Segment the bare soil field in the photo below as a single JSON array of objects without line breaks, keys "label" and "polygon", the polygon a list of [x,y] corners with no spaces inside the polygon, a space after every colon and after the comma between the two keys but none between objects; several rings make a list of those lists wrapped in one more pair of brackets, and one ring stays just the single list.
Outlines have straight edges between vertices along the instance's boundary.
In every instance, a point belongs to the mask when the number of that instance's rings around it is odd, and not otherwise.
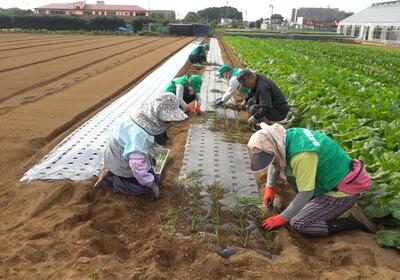
[{"label": "bare soil field", "polygon": [[[163,174],[160,200],[154,203],[145,198],[116,195],[109,188],[93,189],[93,179],[81,182],[46,182],[19,183],[21,175],[50,150],[58,142],[113,99],[126,91],[164,60],[193,39],[172,37],[62,36],[42,35],[0,34],[0,175],[0,279],[339,279],[400,279],[400,258],[396,251],[379,248],[372,235],[357,231],[352,231],[327,238],[305,238],[286,228],[281,229],[278,234],[281,249],[277,258],[270,260],[251,250],[244,250],[225,260],[210,249],[215,240],[206,236],[201,244],[195,246],[195,235],[180,227],[186,238],[164,239],[160,229],[160,220],[165,218],[173,203],[177,177],[182,161],[188,128],[191,120],[172,126],[169,131],[170,160]],[[223,43],[224,61],[240,66],[238,61]],[[196,70],[186,65],[179,73],[196,73]],[[286,198],[291,195],[284,190],[279,194]]]}]

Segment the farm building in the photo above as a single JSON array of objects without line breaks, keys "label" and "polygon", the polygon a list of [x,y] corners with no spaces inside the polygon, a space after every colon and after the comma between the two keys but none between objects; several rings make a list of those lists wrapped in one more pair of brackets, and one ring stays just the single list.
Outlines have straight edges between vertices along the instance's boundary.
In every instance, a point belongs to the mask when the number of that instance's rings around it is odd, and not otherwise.
[{"label": "farm building", "polygon": [[169,24],[169,34],[171,35],[186,36],[207,36],[210,34],[211,30],[211,26],[206,24]]},{"label": "farm building", "polygon": [[97,1],[97,4],[86,4],[86,1],[77,1],[79,2],[67,3],[62,3],[50,4],[36,8],[35,9],[35,14],[52,15],[64,15],[87,16],[87,17],[94,16],[106,16],[129,17],[144,17],[148,16],[148,11],[136,5],[107,5],[102,1]]},{"label": "farm building", "polygon": [[362,41],[366,41],[389,44],[400,44],[400,1],[392,1],[388,2],[375,3],[363,10],[341,21],[338,26],[337,33],[343,34],[347,36],[353,36]]},{"label": "farm building", "polygon": [[337,22],[338,22],[353,14],[351,13],[347,13],[336,8],[317,8],[303,7],[298,9],[292,9],[291,21],[293,25],[294,24],[310,26],[319,27],[328,27],[337,26]]}]

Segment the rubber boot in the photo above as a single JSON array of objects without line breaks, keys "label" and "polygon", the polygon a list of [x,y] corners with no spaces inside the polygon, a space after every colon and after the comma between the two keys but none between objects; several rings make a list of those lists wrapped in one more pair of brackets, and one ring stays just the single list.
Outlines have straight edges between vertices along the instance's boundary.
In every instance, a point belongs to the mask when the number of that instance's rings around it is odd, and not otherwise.
[{"label": "rubber boot", "polygon": [[326,221],[327,227],[328,225],[328,230],[329,234],[340,232],[346,230],[355,229],[359,229],[365,232],[372,233],[376,233],[376,228],[375,224],[366,217],[360,210],[356,209],[352,209],[349,216],[344,218],[338,218]]},{"label": "rubber boot", "polygon": [[360,223],[355,219],[351,216],[343,218],[337,218],[329,220],[326,221],[327,226],[329,235],[339,232],[347,230],[359,228],[360,227]]}]

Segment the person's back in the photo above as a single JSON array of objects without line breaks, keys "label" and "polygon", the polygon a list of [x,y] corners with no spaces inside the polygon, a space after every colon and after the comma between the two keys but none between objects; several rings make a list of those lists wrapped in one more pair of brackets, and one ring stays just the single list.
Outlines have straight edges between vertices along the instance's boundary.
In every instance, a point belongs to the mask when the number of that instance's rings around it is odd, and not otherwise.
[{"label": "person's back", "polygon": [[209,49],[209,45],[205,44],[206,45],[200,45],[195,48],[190,54],[189,57],[189,61],[193,64],[198,63],[202,63],[207,61],[206,55],[205,51]]},{"label": "person's back", "polygon": [[286,118],[289,110],[288,104],[284,95],[277,85],[270,79],[264,76],[256,74],[249,70],[245,69],[238,74],[237,78],[241,85],[250,88],[251,92],[247,95],[245,100],[247,110],[250,114],[249,123],[258,123],[263,117],[271,121],[280,121]]}]

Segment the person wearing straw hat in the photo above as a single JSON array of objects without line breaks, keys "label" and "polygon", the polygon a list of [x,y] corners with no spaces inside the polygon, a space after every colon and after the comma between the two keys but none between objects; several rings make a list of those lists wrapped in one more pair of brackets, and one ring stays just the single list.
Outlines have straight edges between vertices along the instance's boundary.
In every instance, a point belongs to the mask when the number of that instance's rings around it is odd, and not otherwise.
[{"label": "person wearing straw hat", "polygon": [[249,125],[260,123],[262,121],[275,122],[284,120],[287,116],[289,109],[287,101],[281,90],[279,88],[275,83],[266,77],[255,73],[247,69],[243,69],[238,75],[237,78],[240,84],[250,89],[251,91],[246,97],[245,102],[245,106],[250,115],[248,122]]},{"label": "person wearing straw hat", "polygon": [[224,64],[219,67],[218,72],[218,77],[219,79],[223,78],[224,80],[228,82],[228,87],[226,91],[223,96],[216,98],[215,104],[218,106],[222,105],[230,99],[234,94],[236,90],[239,90],[242,94],[246,95],[250,93],[250,89],[240,85],[239,80],[238,82],[237,77],[242,70],[243,69],[231,67],[230,65]]},{"label": "person wearing straw hat", "polygon": [[[282,213],[266,218],[261,226],[269,230],[289,223],[292,228],[302,234],[312,236],[325,236],[345,230],[359,228],[373,233],[376,229],[375,225],[355,206],[362,192],[367,190],[371,184],[371,180],[360,161],[351,159],[335,141],[326,135],[319,132],[303,128],[294,128],[286,129],[278,124],[268,125],[261,122],[261,129],[252,135],[247,145],[251,161],[250,169],[255,172],[259,172],[268,169],[268,177],[263,198],[264,204],[273,204],[275,195],[275,184],[279,176],[283,182],[287,182],[297,193],[289,205]],[[350,209],[350,215],[346,217],[339,217]]]},{"label": "person wearing straw hat", "polygon": [[109,171],[107,176],[104,177],[102,185],[107,184],[111,185],[113,192],[130,195],[148,195],[153,194],[157,200],[159,197],[159,178],[154,172],[152,166],[156,163],[152,160],[151,149],[157,144],[162,145],[166,145],[167,139],[167,128],[171,122],[179,122],[184,120],[188,117],[183,111],[179,109],[179,104],[176,98],[173,94],[163,94],[148,104],[143,106],[139,111],[132,112],[126,116],[117,124],[107,145],[104,156],[104,169]]},{"label": "person wearing straw hat", "polygon": [[195,48],[190,54],[189,57],[189,61],[193,64],[200,64],[206,62],[207,62],[206,51],[208,51],[210,47],[209,46],[208,44],[203,44],[205,45],[200,45]]},{"label": "person wearing straw hat", "polygon": [[[171,93],[175,94],[178,100],[179,104],[181,108],[184,112],[190,112],[201,113],[201,108],[200,110],[202,100],[200,94],[202,82],[201,76],[197,75],[186,75],[184,76],[178,77],[169,82],[169,83],[164,91],[166,93]],[[192,101],[196,101],[196,106],[188,106]]]}]

